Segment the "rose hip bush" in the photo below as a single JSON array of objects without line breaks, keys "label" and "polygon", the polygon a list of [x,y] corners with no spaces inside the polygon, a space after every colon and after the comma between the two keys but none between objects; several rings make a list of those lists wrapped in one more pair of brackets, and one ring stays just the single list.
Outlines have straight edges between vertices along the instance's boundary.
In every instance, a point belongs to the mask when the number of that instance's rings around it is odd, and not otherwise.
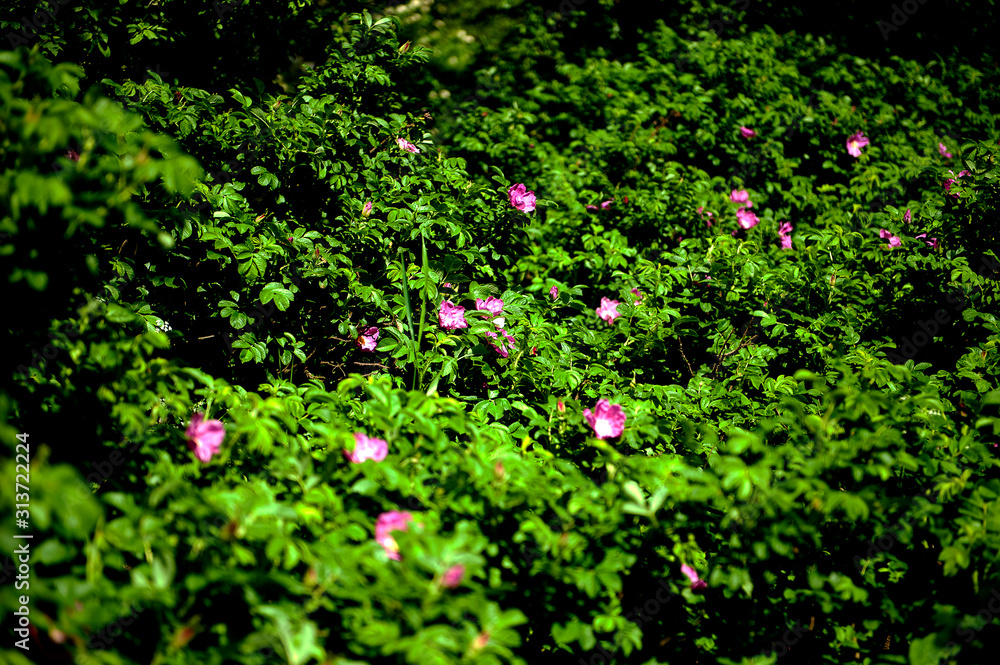
[{"label": "rose hip bush", "polygon": [[[11,663],[595,663],[985,663],[1000,632],[988,605],[1000,582],[999,385],[996,99],[978,91],[993,73],[854,57],[811,35],[759,30],[681,35],[662,21],[616,52],[559,50],[563,26],[541,8],[524,8],[528,29],[511,48],[555,53],[556,65],[522,72],[516,59],[479,73],[494,84],[470,101],[433,95],[449,74],[428,65],[429,51],[400,41],[397,21],[365,12],[341,16],[342,4],[198,8],[192,23],[181,2],[115,4],[99,23],[86,11],[63,16],[37,47],[0,52],[1,268],[12,317],[5,325],[0,425],[5,443],[27,431],[32,448],[31,652],[1,647]],[[208,76],[197,57],[137,68],[168,35],[199,41],[223,63]],[[271,45],[294,41],[304,50],[288,71],[247,46],[249,36]],[[0,604],[17,610],[15,590],[3,587]],[[13,458],[0,484],[13,497]],[[594,22],[618,20],[595,3]]]}]

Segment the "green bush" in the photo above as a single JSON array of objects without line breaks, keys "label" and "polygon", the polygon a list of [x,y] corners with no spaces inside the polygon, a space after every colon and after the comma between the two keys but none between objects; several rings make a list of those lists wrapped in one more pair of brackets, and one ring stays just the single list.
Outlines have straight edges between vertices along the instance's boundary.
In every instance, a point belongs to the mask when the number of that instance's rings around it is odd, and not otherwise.
[{"label": "green bush", "polygon": [[[0,431],[16,455],[19,434],[30,452],[31,589],[0,588],[0,604],[14,612],[30,592],[31,652],[5,645],[0,653],[11,663],[296,663],[771,662],[984,663],[996,638],[1000,496],[997,283],[998,130],[975,66],[860,58],[824,38],[760,28],[690,34],[716,7],[698,7],[685,23],[660,22],[620,48],[612,29],[590,50],[568,51],[573,29],[610,2],[559,13],[516,5],[529,19],[511,52],[536,48],[538,67],[508,59],[486,64],[469,96],[439,94],[491,51],[459,50],[466,60],[451,63],[447,40],[512,34],[510,13],[475,13],[472,5],[340,15],[341,4],[281,3],[227,7],[123,3],[100,13],[69,10],[35,46],[0,53],[1,271],[11,308],[0,398]],[[193,59],[136,76],[150,52],[142,45],[199,37],[208,55],[235,45],[221,65],[195,79]],[[239,35],[266,35],[267,43],[294,42],[302,59],[286,72]],[[408,32],[447,10],[450,21],[422,47]],[[8,557],[24,517],[13,512],[0,528]],[[508,193],[518,183],[534,193],[535,205],[519,210]],[[0,484],[14,498],[18,459],[11,457]],[[465,327],[443,321],[444,302],[464,309]],[[849,136],[871,139],[853,156]],[[185,28],[185,9],[204,21]],[[615,13],[600,20],[629,29]]]}]

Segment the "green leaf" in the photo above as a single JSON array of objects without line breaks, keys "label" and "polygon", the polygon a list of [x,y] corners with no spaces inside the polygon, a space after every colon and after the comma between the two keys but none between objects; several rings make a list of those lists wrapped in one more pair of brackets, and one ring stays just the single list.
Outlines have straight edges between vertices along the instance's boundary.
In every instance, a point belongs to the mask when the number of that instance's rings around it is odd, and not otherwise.
[{"label": "green leaf", "polygon": [[244,107],[242,108],[249,108],[253,103],[251,98],[245,96],[240,92],[234,88],[231,88],[230,91],[232,94],[234,99]]},{"label": "green leaf", "polygon": [[105,312],[105,317],[110,321],[117,323],[126,323],[136,319],[136,315],[130,310],[115,303],[109,303]]},{"label": "green leaf", "polygon": [[909,655],[909,665],[939,665],[945,657],[949,656],[949,652],[937,646],[937,634],[931,634],[924,637],[912,640],[910,644]]},{"label": "green leaf", "polygon": [[281,311],[286,311],[294,297],[293,293],[277,282],[270,282],[262,289],[259,297],[261,302],[265,304],[273,300],[276,307]]}]

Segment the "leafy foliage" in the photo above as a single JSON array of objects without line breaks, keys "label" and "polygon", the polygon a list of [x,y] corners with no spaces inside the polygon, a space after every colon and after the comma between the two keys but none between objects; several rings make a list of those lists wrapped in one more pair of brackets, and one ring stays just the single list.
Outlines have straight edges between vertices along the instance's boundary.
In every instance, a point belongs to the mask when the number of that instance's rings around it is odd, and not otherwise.
[{"label": "leafy foliage", "polygon": [[[698,5],[685,20],[659,22],[619,49],[606,34],[591,50],[569,50],[573,29],[612,3],[552,13],[517,5],[528,19],[510,49],[537,59],[486,62],[473,95],[441,94],[515,30],[509,14],[468,5],[378,7],[341,16],[345,4],[300,2],[213,6],[168,0],[65,12],[34,45],[0,53],[1,273],[12,317],[4,326],[0,433],[12,448],[23,431],[31,444],[32,638],[49,663],[381,663],[676,662],[981,663],[999,634],[991,605],[1000,587],[998,322],[998,138],[995,100],[974,65],[857,57],[832,40],[755,26],[724,33],[693,29],[719,7]],[[191,54],[139,77],[149,46],[196,39],[225,60],[199,75]],[[226,434],[219,454],[202,463],[191,453],[186,428],[196,412],[223,423]],[[627,416],[621,437],[599,436],[583,414],[605,398]],[[302,47],[292,71],[281,71],[244,36]],[[390,549],[375,531],[380,515],[399,511],[413,516]],[[351,462],[356,432],[386,441],[386,459]],[[449,18],[424,45],[399,42],[439,12]],[[515,182],[538,194],[535,211],[516,210],[507,196]],[[440,325],[438,310],[445,301],[463,309],[464,326]],[[845,143],[858,130],[871,140],[857,158]],[[9,461],[0,485],[14,497],[15,462]],[[631,29],[623,14],[607,14],[618,33]],[[749,228],[737,221],[739,205],[759,220]],[[19,599],[5,585],[0,603],[15,610]],[[458,49],[474,33],[487,48]],[[682,564],[709,584],[696,589]],[[9,662],[33,662],[4,646]],[[595,311],[605,298],[617,317]]]}]

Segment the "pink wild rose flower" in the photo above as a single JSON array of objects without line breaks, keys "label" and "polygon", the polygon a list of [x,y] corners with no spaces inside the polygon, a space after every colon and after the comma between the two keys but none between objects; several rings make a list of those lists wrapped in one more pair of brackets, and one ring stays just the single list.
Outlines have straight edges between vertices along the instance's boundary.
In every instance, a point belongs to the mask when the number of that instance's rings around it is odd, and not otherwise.
[{"label": "pink wild rose flower", "polygon": [[412,153],[420,153],[420,149],[405,139],[401,138],[397,138],[397,144],[401,150]]},{"label": "pink wild rose flower", "polygon": [[910,223],[911,219],[912,219],[911,214],[911,210],[907,209],[905,213],[904,212],[903,221],[906,223]]},{"label": "pink wild rose flower", "polygon": [[696,212],[705,219],[708,228],[712,228],[712,221],[713,213],[709,211],[705,211],[703,214],[703,206],[699,206],[696,211]]},{"label": "pink wild rose flower", "polygon": [[[945,180],[944,185],[945,191],[949,193],[952,185],[956,180],[956,179],[961,178],[966,175],[971,175],[971,171],[963,170],[954,178],[950,178]],[[958,194],[950,194],[954,198],[960,198]],[[948,172],[954,175],[953,170]]]},{"label": "pink wild rose flower", "polygon": [[463,328],[467,328],[468,324],[464,316],[465,308],[454,304],[450,301],[443,301],[439,309],[439,323],[441,327],[447,330],[451,330]]},{"label": "pink wild rose flower", "polygon": [[605,201],[600,204],[601,208],[602,209],[606,210],[610,208],[612,203],[613,203],[613,200],[609,200]]},{"label": "pink wild rose flower", "polygon": [[781,223],[779,227],[779,233],[782,249],[792,249],[792,244],[791,233],[793,229],[791,223],[786,221]]},{"label": "pink wild rose flower", "polygon": [[213,456],[219,451],[225,432],[223,423],[218,420],[204,420],[202,413],[196,413],[192,417],[185,433],[188,440],[188,446],[201,462],[209,462]]},{"label": "pink wild rose flower", "polygon": [[[931,238],[928,240],[924,240],[925,244],[933,249],[937,249],[939,244],[937,238]],[[927,234],[923,233],[915,236],[916,239],[926,238]]]},{"label": "pink wild rose flower", "polygon": [[531,212],[535,210],[536,204],[536,197],[533,191],[527,191],[525,185],[519,183],[510,187],[508,191],[509,199],[512,206],[518,210],[524,212]]},{"label": "pink wild rose flower", "polygon": [[475,300],[477,310],[482,311],[487,311],[495,316],[501,314],[503,306],[503,300],[489,296],[486,300],[478,299]]},{"label": "pink wild rose flower", "polygon": [[602,439],[618,437],[622,434],[626,418],[623,408],[619,405],[613,405],[606,399],[598,399],[593,412],[589,409],[584,409],[583,414],[586,421],[593,429],[597,438]]},{"label": "pink wild rose flower", "polygon": [[375,540],[385,551],[391,559],[399,561],[402,557],[399,553],[399,548],[394,538],[389,534],[393,531],[406,531],[408,522],[412,521],[412,515],[406,511],[389,511],[379,515],[375,528]]},{"label": "pink wild rose flower", "polygon": [[749,199],[749,194],[747,190],[732,190],[730,195],[730,199],[733,203],[746,204],[747,207],[753,207]]},{"label": "pink wild rose flower", "polygon": [[748,229],[752,228],[758,224],[759,220],[755,214],[744,207],[740,207],[737,211],[736,215],[737,215],[739,226],[743,229]]},{"label": "pink wild rose flower", "polygon": [[586,205],[586,210],[589,211],[595,211],[599,209],[598,206],[594,205],[588,205],[590,204]]},{"label": "pink wild rose flower", "polygon": [[490,342],[491,347],[498,352],[501,357],[506,358],[509,356],[509,349],[514,349],[515,338],[504,330],[502,328],[499,332],[503,337],[498,337],[498,333],[488,331],[485,333],[488,337],[498,339],[499,346]]},{"label": "pink wild rose flower", "polygon": [[939,154],[947,158],[952,158],[953,156],[947,149],[945,145],[939,142],[938,146]]},{"label": "pink wild rose flower", "polygon": [[642,299],[643,295],[637,287],[633,287],[630,292],[638,298],[638,300],[633,301],[633,305],[639,305]]},{"label": "pink wild rose flower", "polygon": [[552,286],[549,291],[549,293],[553,301],[557,300],[558,298],[559,290],[557,286]]},{"label": "pink wild rose flower", "polygon": [[356,346],[362,350],[368,352],[373,352],[377,345],[377,341],[379,337],[379,328],[372,326],[370,326],[359,330],[359,335],[355,341]]},{"label": "pink wild rose flower", "polygon": [[757,136],[757,132],[751,129],[744,126],[740,126],[740,131],[743,137],[748,139]]},{"label": "pink wild rose flower", "polygon": [[442,577],[442,585],[447,588],[455,588],[460,584],[464,576],[465,568],[462,564],[456,564],[446,570]]},{"label": "pink wild rose flower", "polygon": [[888,231],[884,229],[880,229],[880,238],[889,240],[889,247],[897,247],[901,246],[901,241],[899,237],[893,235]]},{"label": "pink wild rose flower", "polygon": [[377,462],[385,459],[387,455],[387,442],[381,439],[366,436],[365,434],[358,432],[355,435],[355,446],[353,452],[343,451],[345,456],[353,463],[358,464],[370,459]]},{"label": "pink wild rose flower", "polygon": [[861,148],[870,145],[869,139],[863,135],[862,131],[859,131],[847,138],[846,144],[848,153],[854,157],[861,157]]},{"label": "pink wild rose flower", "polygon": [[707,588],[707,583],[703,580],[701,580],[695,570],[686,564],[682,564],[681,569],[682,573],[688,577],[691,583],[691,590],[698,591]]},{"label": "pink wild rose flower", "polygon": [[608,323],[613,323],[616,318],[620,316],[620,314],[617,310],[617,308],[619,301],[602,297],[600,306],[595,310],[599,317]]}]

